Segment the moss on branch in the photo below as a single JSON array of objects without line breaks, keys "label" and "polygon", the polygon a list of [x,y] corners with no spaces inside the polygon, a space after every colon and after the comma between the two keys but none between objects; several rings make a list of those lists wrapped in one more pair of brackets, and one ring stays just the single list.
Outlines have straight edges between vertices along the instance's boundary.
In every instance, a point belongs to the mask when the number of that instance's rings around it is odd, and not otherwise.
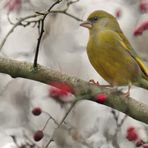
[{"label": "moss on branch", "polygon": [[143,122],[147,124],[148,124],[148,106],[135,100],[131,98],[125,97],[118,91],[114,89],[102,87],[98,87],[80,79],[75,77],[69,76],[40,65],[39,64],[37,68],[33,68],[33,64],[32,63],[22,62],[10,59],[2,58],[0,58],[0,72],[3,73],[7,74],[13,77],[13,78],[20,77],[33,80],[47,84],[54,81],[63,82],[64,82],[71,86],[74,90],[74,94],[77,98],[81,100],[84,99],[91,100],[97,102],[96,98],[94,96],[99,93],[105,93],[107,97],[107,99],[104,103],[104,105],[111,107],[126,114],[135,119]]}]

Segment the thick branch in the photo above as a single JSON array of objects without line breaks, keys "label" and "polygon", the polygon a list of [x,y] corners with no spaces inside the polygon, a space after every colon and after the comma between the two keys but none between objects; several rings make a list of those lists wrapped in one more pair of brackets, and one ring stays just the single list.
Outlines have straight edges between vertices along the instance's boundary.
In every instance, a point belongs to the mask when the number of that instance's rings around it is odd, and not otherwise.
[{"label": "thick branch", "polygon": [[65,82],[66,83],[70,85],[74,90],[74,95],[79,99],[86,99],[91,100],[97,102],[96,98],[94,96],[99,93],[103,93],[107,95],[107,99],[104,104],[105,105],[111,107],[129,115],[130,117],[148,124],[148,106],[135,100],[131,98],[124,97],[121,93],[116,90],[111,89],[107,88],[98,87],[82,80],[75,77],[72,77],[65,74],[62,74],[59,72],[49,69],[46,67],[38,65],[38,67],[34,69],[33,64],[25,62],[19,62],[14,60],[2,58],[0,58],[0,72],[3,73],[10,75],[14,78],[19,77],[25,78],[41,82],[47,84],[48,84],[53,81]]}]

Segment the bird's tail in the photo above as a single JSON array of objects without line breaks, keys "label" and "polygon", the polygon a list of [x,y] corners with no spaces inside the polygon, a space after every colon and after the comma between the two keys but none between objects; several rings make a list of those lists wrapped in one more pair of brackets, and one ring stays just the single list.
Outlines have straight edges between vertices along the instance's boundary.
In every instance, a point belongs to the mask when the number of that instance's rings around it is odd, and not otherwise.
[{"label": "bird's tail", "polygon": [[134,84],[137,86],[148,90],[148,77],[146,76],[144,76],[144,77],[140,79],[141,80],[137,82],[139,83]]}]

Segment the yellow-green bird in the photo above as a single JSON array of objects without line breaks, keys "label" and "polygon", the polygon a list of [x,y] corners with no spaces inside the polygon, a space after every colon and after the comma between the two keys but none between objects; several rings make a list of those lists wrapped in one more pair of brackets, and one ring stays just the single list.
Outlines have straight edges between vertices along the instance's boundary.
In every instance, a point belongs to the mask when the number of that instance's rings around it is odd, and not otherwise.
[{"label": "yellow-green bird", "polygon": [[148,89],[148,72],[144,65],[138,56],[125,36],[121,30],[119,25],[115,17],[110,14],[106,12],[101,10],[97,10],[90,14],[87,20],[81,24],[80,25],[89,29],[89,40],[87,46],[87,53],[90,61],[92,65],[99,74],[108,82],[113,86],[120,86],[132,84]]}]

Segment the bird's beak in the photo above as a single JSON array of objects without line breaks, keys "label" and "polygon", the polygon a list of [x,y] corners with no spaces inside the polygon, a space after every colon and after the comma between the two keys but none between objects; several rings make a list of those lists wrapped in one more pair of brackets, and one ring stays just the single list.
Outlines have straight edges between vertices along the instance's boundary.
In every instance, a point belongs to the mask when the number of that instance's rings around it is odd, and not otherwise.
[{"label": "bird's beak", "polygon": [[92,27],[92,23],[91,22],[87,20],[87,21],[82,22],[80,25],[80,26],[90,29]]}]

